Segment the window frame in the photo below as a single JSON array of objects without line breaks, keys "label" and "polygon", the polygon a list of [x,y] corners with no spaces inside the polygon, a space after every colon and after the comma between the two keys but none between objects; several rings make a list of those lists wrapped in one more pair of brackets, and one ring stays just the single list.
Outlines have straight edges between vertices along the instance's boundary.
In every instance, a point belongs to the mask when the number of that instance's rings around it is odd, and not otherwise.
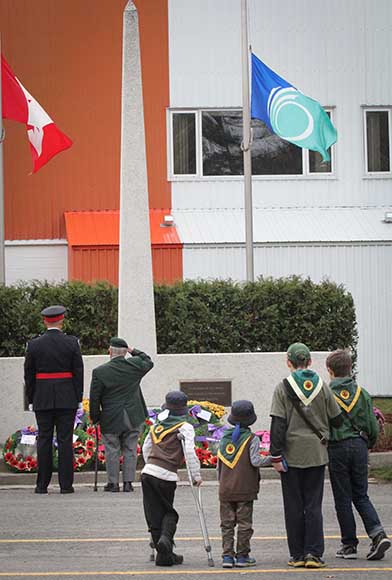
[{"label": "window frame", "polygon": [[[363,130],[364,152],[364,178],[371,179],[378,179],[392,178],[392,125],[391,120],[392,110],[392,106],[374,106],[362,105],[363,121]],[[368,151],[367,128],[367,112],[387,112],[388,114],[389,157],[389,171],[368,171]]]},{"label": "window frame", "polygon": [[[202,113],[206,111],[209,112],[219,112],[242,111],[242,107],[236,107],[232,107],[174,108],[167,108],[167,144],[168,148],[167,171],[167,177],[170,182],[178,182],[195,181],[199,182],[218,181],[243,181],[243,175],[203,175]],[[174,174],[174,151],[173,118],[175,113],[193,113],[195,117],[196,161],[196,174]],[[335,149],[332,150],[331,161],[331,172],[310,172],[309,150],[302,148],[302,174],[294,174],[252,175],[252,180],[257,181],[269,181],[326,180],[333,180],[337,179],[336,172],[336,156]],[[325,106],[324,109],[330,113],[331,122],[335,121],[335,106]],[[331,147],[336,147],[336,144]]]}]

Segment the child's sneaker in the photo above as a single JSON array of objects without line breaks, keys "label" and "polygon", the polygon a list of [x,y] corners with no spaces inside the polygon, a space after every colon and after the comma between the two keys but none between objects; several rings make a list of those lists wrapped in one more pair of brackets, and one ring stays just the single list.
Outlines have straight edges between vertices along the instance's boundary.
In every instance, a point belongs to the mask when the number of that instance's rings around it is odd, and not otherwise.
[{"label": "child's sneaker", "polygon": [[241,556],[236,559],[235,566],[238,567],[246,567],[255,566],[257,561],[253,558],[249,556]]},{"label": "child's sneaker", "polygon": [[345,545],[343,544],[340,549],[336,552],[336,557],[338,558],[351,559],[356,559],[357,557],[357,550],[356,546],[350,545]]},{"label": "child's sneaker", "polygon": [[222,567],[225,568],[233,568],[234,566],[234,558],[230,556],[224,555],[222,561]]},{"label": "child's sneaker", "polygon": [[296,568],[299,567],[304,567],[305,565],[305,560],[303,556],[299,557],[291,557],[288,563],[288,566]]},{"label": "child's sneaker", "polygon": [[319,557],[311,554],[307,554],[305,557],[305,567],[308,568],[322,568],[326,567],[326,563]]},{"label": "child's sneaker", "polygon": [[381,560],[384,556],[385,552],[390,548],[391,544],[390,540],[384,532],[380,532],[373,540],[370,548],[370,552],[366,556],[367,560]]}]

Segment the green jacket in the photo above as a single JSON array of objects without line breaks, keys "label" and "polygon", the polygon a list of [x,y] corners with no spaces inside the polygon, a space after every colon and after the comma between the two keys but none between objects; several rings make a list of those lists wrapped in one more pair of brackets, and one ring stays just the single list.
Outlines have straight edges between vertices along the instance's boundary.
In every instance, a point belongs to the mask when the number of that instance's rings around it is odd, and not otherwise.
[{"label": "green jacket", "polygon": [[127,429],[124,420],[124,410],[125,410],[133,427],[138,428],[147,417],[148,413],[140,385],[141,378],[153,368],[153,362],[147,354],[135,349],[131,353],[133,358],[116,357],[93,370],[90,391],[90,417],[94,424],[99,422],[103,433],[119,434]]},{"label": "green jacket", "polygon": [[[360,430],[366,432],[368,436],[368,443],[369,447],[375,446],[379,431],[378,423],[374,414],[372,400],[368,392],[364,389],[358,386],[356,382],[350,377],[332,379],[330,386],[339,405],[342,410],[343,422],[342,426],[337,429],[331,427],[330,440],[335,442],[354,437],[358,437]],[[350,420],[347,411],[350,415],[352,422]]]}]

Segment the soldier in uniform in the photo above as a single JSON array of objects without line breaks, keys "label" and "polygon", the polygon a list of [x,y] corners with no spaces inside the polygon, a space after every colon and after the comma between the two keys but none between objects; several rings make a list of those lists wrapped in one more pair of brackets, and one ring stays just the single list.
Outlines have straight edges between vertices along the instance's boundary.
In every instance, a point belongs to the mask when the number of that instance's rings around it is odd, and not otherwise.
[{"label": "soldier in uniform", "polygon": [[38,458],[38,472],[35,493],[46,494],[51,479],[53,467],[52,459],[53,455],[52,449],[54,429],[55,427],[58,447],[58,478],[62,494],[73,493],[73,434],[75,414],[83,396],[83,362],[78,339],[74,336],[68,336],[62,332],[65,309],[62,305],[46,307],[41,313],[47,330],[44,334],[29,341],[26,350],[24,370],[26,393],[30,410],[34,410],[38,426],[37,454]]},{"label": "soldier in uniform", "polygon": [[[150,357],[143,352],[133,348],[129,348],[127,343],[124,339],[116,337],[111,339],[109,349],[110,361],[93,370],[90,392],[90,417],[94,423],[100,423],[103,441],[105,448],[105,457],[108,482],[103,491],[119,493],[120,453],[123,457],[122,473],[123,477],[123,492],[133,492],[132,483],[135,477],[137,454],[137,443],[142,425],[148,413],[140,386],[140,382],[143,376],[153,368],[153,363]],[[128,358],[124,358],[128,353],[132,355]]]}]

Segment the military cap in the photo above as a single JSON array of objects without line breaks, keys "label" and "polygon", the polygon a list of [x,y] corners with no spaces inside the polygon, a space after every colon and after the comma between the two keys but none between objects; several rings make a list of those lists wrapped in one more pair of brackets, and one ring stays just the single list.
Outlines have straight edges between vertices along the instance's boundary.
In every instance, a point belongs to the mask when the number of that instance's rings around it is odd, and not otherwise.
[{"label": "military cap", "polygon": [[110,346],[117,348],[128,348],[128,346],[127,342],[123,339],[119,337],[112,337],[110,340]]},{"label": "military cap", "polygon": [[41,315],[43,316],[45,321],[50,322],[56,322],[63,319],[66,311],[65,307],[61,305],[54,305],[46,308],[41,311]]},{"label": "military cap", "polygon": [[245,427],[252,425],[257,419],[255,412],[254,407],[252,402],[248,400],[237,400],[239,401],[234,401],[231,408],[231,412],[228,418],[228,422],[234,425],[239,424]]},{"label": "military cap", "polygon": [[311,358],[311,355],[309,349],[305,344],[301,343],[294,343],[289,346],[287,353],[288,360],[294,364],[297,365],[305,364],[309,362]]},{"label": "military cap", "polygon": [[188,409],[187,405],[188,397],[185,392],[179,391],[171,391],[166,394],[165,401],[163,407],[169,410],[171,414],[176,415],[184,415],[188,413]]}]

